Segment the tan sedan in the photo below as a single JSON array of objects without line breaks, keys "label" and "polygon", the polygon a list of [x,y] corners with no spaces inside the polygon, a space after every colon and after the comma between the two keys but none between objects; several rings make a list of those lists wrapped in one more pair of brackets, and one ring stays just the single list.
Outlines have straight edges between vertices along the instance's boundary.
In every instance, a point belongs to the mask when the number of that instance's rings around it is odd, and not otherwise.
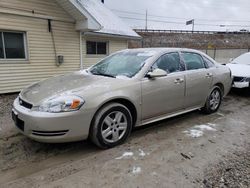
[{"label": "tan sedan", "polygon": [[137,49],[121,51],[113,54],[86,70],[73,73],[48,79],[35,84],[22,91],[19,96],[14,102],[12,115],[16,125],[23,134],[37,141],[51,143],[76,141],[89,138],[97,145],[102,148],[110,148],[122,143],[127,139],[133,127],[147,124],[195,110],[200,109],[206,113],[212,113],[217,111],[221,103],[222,98],[228,93],[231,87],[232,80],[229,68],[218,64],[211,58],[199,51],[187,49],[161,48],[150,48],[148,49]]}]

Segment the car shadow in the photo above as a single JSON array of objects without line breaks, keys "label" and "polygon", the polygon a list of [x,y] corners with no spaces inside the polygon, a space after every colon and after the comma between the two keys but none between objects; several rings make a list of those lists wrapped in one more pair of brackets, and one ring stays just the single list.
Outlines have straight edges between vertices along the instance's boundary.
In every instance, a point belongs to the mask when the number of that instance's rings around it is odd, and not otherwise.
[{"label": "car shadow", "polygon": [[232,88],[229,94],[230,95],[236,97],[240,97],[249,98],[250,96],[250,87],[248,88],[244,88],[240,89],[236,88]]}]

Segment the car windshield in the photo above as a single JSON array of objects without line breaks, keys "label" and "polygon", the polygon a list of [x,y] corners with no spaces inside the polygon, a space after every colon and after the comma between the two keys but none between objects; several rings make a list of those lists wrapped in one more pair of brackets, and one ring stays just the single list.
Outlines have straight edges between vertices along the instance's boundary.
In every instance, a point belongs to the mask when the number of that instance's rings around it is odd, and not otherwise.
[{"label": "car windshield", "polygon": [[125,76],[130,78],[137,74],[141,69],[144,65],[146,60],[154,55],[154,52],[150,51],[142,52],[138,52],[124,51],[115,54],[103,60],[89,69],[89,70],[92,74],[97,75],[112,77],[121,76]]},{"label": "car windshield", "polygon": [[233,62],[235,64],[245,64],[250,65],[250,53],[246,53],[234,59]]}]

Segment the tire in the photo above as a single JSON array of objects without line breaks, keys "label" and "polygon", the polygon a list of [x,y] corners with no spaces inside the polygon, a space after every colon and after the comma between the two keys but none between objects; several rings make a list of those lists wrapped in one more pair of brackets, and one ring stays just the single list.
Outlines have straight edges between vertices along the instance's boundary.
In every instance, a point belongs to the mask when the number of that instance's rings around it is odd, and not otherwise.
[{"label": "tire", "polygon": [[132,117],[130,112],[128,108],[125,106],[121,104],[117,103],[109,103],[100,109],[96,114],[92,122],[90,133],[90,138],[93,143],[99,147],[103,149],[111,148],[121,144],[124,143],[129,136],[131,132],[132,128]]},{"label": "tire", "polygon": [[217,86],[215,87],[214,87],[212,91],[207,98],[205,105],[201,110],[206,114],[211,114],[217,112],[221,104],[222,100],[222,93],[221,89]]}]

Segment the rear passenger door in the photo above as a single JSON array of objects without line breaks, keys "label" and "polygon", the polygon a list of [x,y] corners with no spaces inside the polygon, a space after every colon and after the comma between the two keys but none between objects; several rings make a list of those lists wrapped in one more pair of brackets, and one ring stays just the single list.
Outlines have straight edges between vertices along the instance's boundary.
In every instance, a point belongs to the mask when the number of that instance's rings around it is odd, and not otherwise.
[{"label": "rear passenger door", "polygon": [[181,54],[184,62],[186,66],[185,76],[186,84],[185,96],[185,100],[184,104],[185,108],[199,107],[205,104],[205,102],[210,90],[213,78],[213,75],[211,70],[206,68],[206,65],[201,55],[197,53],[189,52],[182,52]]}]

